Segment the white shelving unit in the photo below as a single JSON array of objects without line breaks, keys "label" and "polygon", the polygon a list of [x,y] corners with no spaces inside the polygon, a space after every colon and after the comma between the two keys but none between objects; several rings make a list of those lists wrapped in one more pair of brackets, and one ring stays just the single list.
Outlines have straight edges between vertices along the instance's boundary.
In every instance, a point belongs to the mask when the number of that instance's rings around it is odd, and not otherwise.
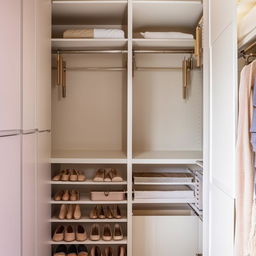
[{"label": "white shelving unit", "polygon": [[[54,88],[52,100],[53,106],[53,149],[51,161],[53,168],[82,168],[90,165],[86,171],[90,172],[98,166],[102,166],[120,165],[125,166],[125,181],[120,183],[106,182],[92,182],[91,177],[84,182],[58,182],[50,181],[52,187],[81,186],[88,192],[94,186],[101,191],[114,189],[121,185],[127,192],[127,200],[121,201],[91,201],[89,197],[82,195],[80,201],[50,201],[53,207],[63,204],[98,205],[110,205],[117,204],[126,209],[126,216],[121,219],[100,219],[92,220],[87,217],[83,217],[79,220],[59,220],[56,216],[49,219],[52,225],[63,223],[121,223],[127,227],[126,232],[127,237],[121,241],[97,241],[73,242],[65,244],[112,245],[126,245],[127,251],[127,256],[141,255],[133,251],[133,238],[132,234],[133,226],[133,207],[160,207],[175,204],[182,206],[195,203],[195,198],[151,199],[133,199],[133,174],[134,166],[166,167],[195,165],[203,159],[202,146],[202,91],[201,70],[194,70],[189,101],[182,100],[182,80],[180,70],[164,73],[160,71],[146,72],[133,71],[133,50],[172,50],[181,49],[194,50],[194,39],[145,39],[138,36],[139,32],[159,30],[170,30],[175,29],[180,31],[194,34],[196,25],[202,14],[202,4],[200,0],[186,1],[142,1],[135,0],[97,1],[60,1],[54,0],[52,5],[53,13],[53,31],[52,50],[125,50],[127,54],[100,56],[100,54],[81,56],[69,56],[63,55],[69,66],[124,66],[128,72],[78,72],[68,71],[67,97],[60,100],[58,88]],[[60,37],[64,30],[72,27],[77,28],[119,28],[125,31],[126,39],[64,39]],[[185,54],[181,54],[176,57],[155,55],[148,58],[142,54],[134,54],[139,67],[151,64],[158,66],[181,66]],[[172,183],[134,184],[155,186],[186,185],[195,188],[194,182],[184,183]],[[194,139],[180,144],[178,139],[184,137],[185,142],[188,135]],[[183,114],[184,118],[175,126],[174,122]],[[57,243],[50,241],[50,245],[55,246],[64,242]],[[78,116],[77,107],[84,110]],[[162,100],[161,94],[169,97]],[[98,106],[104,104],[104,109]],[[75,113],[69,116],[68,112]],[[151,113],[151,117],[146,116]]]}]

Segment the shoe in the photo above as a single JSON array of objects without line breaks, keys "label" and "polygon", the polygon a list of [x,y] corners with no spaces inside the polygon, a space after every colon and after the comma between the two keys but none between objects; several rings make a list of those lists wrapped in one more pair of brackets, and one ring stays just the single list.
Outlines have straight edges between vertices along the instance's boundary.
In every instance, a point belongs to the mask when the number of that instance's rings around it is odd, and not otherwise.
[{"label": "shoe", "polygon": [[66,169],[63,173],[61,177],[61,181],[69,181],[70,177],[70,170],[68,169]]},{"label": "shoe", "polygon": [[101,219],[105,219],[106,218],[105,213],[103,206],[100,206],[99,208],[98,217]]},{"label": "shoe", "polygon": [[60,181],[62,176],[65,172],[65,170],[62,170],[61,172],[56,175],[51,179],[54,181]]},{"label": "shoe", "polygon": [[118,219],[122,218],[121,211],[118,205],[115,205],[114,207],[113,214],[114,218]]},{"label": "shoe", "polygon": [[83,227],[85,226],[79,225],[78,225],[76,229],[76,241],[83,241],[87,240],[87,233],[85,228]]},{"label": "shoe", "polygon": [[64,193],[64,191],[60,191],[56,193],[54,197],[54,200],[57,201],[61,201]]},{"label": "shoe", "polygon": [[126,251],[124,246],[119,246],[118,251],[118,256],[125,256],[126,255]]},{"label": "shoe", "polygon": [[93,179],[94,182],[103,182],[104,180],[105,173],[105,169],[98,169],[94,178]]},{"label": "shoe", "polygon": [[67,256],[77,256],[77,249],[75,245],[71,245],[71,247],[70,245],[67,252]]},{"label": "shoe", "polygon": [[106,247],[105,250],[105,255],[103,256],[114,256],[114,253],[113,248],[109,247]]},{"label": "shoe", "polygon": [[101,240],[100,239],[100,229],[99,224],[94,224],[91,226],[90,239],[90,240],[95,241]]},{"label": "shoe", "polygon": [[53,241],[58,242],[63,241],[64,239],[64,233],[65,229],[63,225],[61,225],[57,227],[54,233],[53,237]]},{"label": "shoe", "polygon": [[89,218],[92,219],[97,219],[98,217],[98,206],[97,206],[93,207],[94,208],[90,211]]},{"label": "shoe", "polygon": [[73,201],[78,201],[80,197],[79,192],[76,190],[71,190],[70,195],[70,200]]},{"label": "shoe", "polygon": [[111,174],[111,168],[105,170],[104,178],[104,182],[111,182],[112,181]]},{"label": "shoe", "polygon": [[84,245],[78,245],[77,250],[78,252],[78,256],[88,256],[88,250],[86,246]]},{"label": "shoe", "polygon": [[62,196],[62,201],[69,201],[70,199],[70,195],[69,190],[65,190]]},{"label": "shoe", "polygon": [[103,230],[102,238],[104,241],[108,241],[112,240],[112,235],[111,228],[109,224],[105,224],[107,225],[104,225]]},{"label": "shoe", "polygon": [[69,180],[72,181],[77,181],[78,179],[78,172],[74,169],[70,171],[70,175]]},{"label": "shoe", "polygon": [[67,251],[67,247],[65,245],[61,244],[62,245],[58,245],[56,248],[53,256],[66,256]]},{"label": "shoe", "polygon": [[91,248],[90,255],[91,256],[103,256],[103,255],[99,247],[98,246],[94,246]]},{"label": "shoe", "polygon": [[74,207],[71,203],[70,205],[68,205],[66,217],[66,219],[70,219],[69,220],[73,218],[73,215]]},{"label": "shoe", "polygon": [[119,224],[115,224],[114,227],[114,232],[113,239],[117,241],[119,240],[123,240],[123,233],[120,225]]},{"label": "shoe", "polygon": [[123,180],[123,179],[120,174],[118,174],[116,169],[111,169],[110,174],[112,182],[122,182]]},{"label": "shoe", "polygon": [[86,180],[86,176],[80,171],[76,171],[78,172],[78,181],[82,182]]},{"label": "shoe", "polygon": [[60,208],[60,210],[58,218],[62,220],[66,218],[67,213],[68,209],[67,210],[67,205],[63,204],[62,204]]},{"label": "shoe", "polygon": [[106,216],[108,219],[112,219],[113,217],[113,212],[110,206],[107,206],[106,215]]},{"label": "shoe", "polygon": [[73,217],[76,221],[77,220],[81,218],[81,210],[80,205],[76,204],[74,208]]},{"label": "shoe", "polygon": [[68,225],[65,229],[64,235],[64,239],[66,242],[70,242],[75,240],[75,235],[74,228],[70,225]]}]

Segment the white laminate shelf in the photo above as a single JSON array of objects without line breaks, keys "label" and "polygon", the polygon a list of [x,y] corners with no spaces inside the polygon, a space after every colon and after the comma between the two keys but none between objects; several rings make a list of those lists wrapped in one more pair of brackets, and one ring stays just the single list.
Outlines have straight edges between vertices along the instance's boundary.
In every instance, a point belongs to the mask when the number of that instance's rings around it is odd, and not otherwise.
[{"label": "white laminate shelf", "polygon": [[57,151],[54,151],[52,154],[51,163],[55,163],[78,164],[126,164],[127,162],[126,154],[120,151],[93,151],[73,150],[61,150]]},{"label": "white laminate shelf", "polygon": [[89,244],[95,245],[97,244],[102,245],[100,244],[104,245],[108,245],[111,244],[109,245],[122,244],[127,244],[127,238],[122,239],[124,240],[116,241],[113,240],[109,241],[105,241],[101,239],[102,240],[96,241],[87,240],[85,241],[79,241],[67,242],[63,241],[57,242],[53,241],[49,241],[49,244],[55,245],[62,244],[86,244],[91,245]]},{"label": "white laminate shelf", "polygon": [[50,219],[50,222],[55,223],[123,223],[127,222],[127,218],[114,219],[116,218],[110,219],[107,218],[103,219],[91,219],[88,217],[82,217],[82,218],[77,220],[73,219],[70,220],[66,219],[62,220],[56,217],[54,217]]},{"label": "white laminate shelf", "polygon": [[126,49],[128,40],[126,39],[77,39],[57,38],[53,38],[51,39],[52,45],[52,49],[55,50],[110,50],[121,50]]},{"label": "white laminate shelf", "polygon": [[138,152],[133,154],[133,158],[132,160],[133,164],[197,164],[197,161],[202,161],[202,152],[200,151],[149,151],[147,152]]},{"label": "white laminate shelf", "polygon": [[179,185],[185,185],[196,186],[196,183],[194,182],[134,182],[134,185],[146,185],[159,186],[163,185],[164,186]]},{"label": "white laminate shelf", "polygon": [[146,49],[144,50],[151,49],[163,49],[167,50],[183,48],[181,49],[193,49],[194,47],[194,39],[150,39],[140,38],[136,38],[132,40],[133,42],[133,47],[135,50],[139,50]]},{"label": "white laminate shelf", "polygon": [[75,1],[58,1],[54,0],[52,3],[52,10],[53,24],[70,24],[122,24],[123,20],[126,15],[127,1],[125,0],[105,0],[107,1],[101,0]]},{"label": "white laminate shelf", "polygon": [[50,184],[55,185],[102,185],[100,186],[109,185],[127,185],[127,181],[119,182],[95,182],[91,180],[86,180],[88,181],[79,182],[63,181],[51,181]]},{"label": "white laminate shelf", "polygon": [[127,204],[127,200],[117,201],[94,201],[90,200],[89,196],[82,195],[81,197],[80,195],[80,200],[76,201],[59,201],[51,200],[51,204],[86,204],[84,205],[91,204]]},{"label": "white laminate shelf", "polygon": [[201,0],[183,1],[157,1],[137,0],[133,0],[133,25],[135,30],[139,30],[140,28],[151,27],[164,27],[168,28],[176,27],[180,27],[193,30],[202,15],[203,7]]}]

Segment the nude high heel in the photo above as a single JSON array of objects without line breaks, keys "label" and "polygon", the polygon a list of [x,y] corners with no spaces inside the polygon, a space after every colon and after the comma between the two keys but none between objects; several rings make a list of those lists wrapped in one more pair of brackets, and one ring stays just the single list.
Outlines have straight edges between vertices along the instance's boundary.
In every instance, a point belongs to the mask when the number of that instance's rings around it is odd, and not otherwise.
[{"label": "nude high heel", "polygon": [[73,215],[74,219],[78,220],[79,219],[81,218],[81,210],[80,205],[76,204],[74,208],[74,212]]},{"label": "nude high heel", "polygon": [[58,218],[62,220],[66,218],[67,212],[67,205],[63,204],[62,204],[60,208],[60,210]]}]

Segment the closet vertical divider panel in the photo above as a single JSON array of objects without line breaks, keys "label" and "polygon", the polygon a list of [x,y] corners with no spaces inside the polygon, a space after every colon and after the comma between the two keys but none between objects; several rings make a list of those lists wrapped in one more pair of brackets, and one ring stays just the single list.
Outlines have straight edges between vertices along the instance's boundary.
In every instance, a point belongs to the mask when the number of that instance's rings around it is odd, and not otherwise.
[{"label": "closet vertical divider panel", "polygon": [[133,0],[128,0],[128,22],[127,20],[128,28],[128,44],[127,67],[127,123],[127,203],[128,201],[127,210],[127,216],[128,220],[127,227],[127,255],[132,256],[132,214],[133,204],[132,199],[133,201],[132,194],[133,189],[132,172],[132,154],[133,156],[132,149],[132,124],[133,116],[132,118],[133,108],[133,97],[132,99],[133,91],[133,62],[132,64],[133,58],[133,41],[132,43],[133,35]]}]

